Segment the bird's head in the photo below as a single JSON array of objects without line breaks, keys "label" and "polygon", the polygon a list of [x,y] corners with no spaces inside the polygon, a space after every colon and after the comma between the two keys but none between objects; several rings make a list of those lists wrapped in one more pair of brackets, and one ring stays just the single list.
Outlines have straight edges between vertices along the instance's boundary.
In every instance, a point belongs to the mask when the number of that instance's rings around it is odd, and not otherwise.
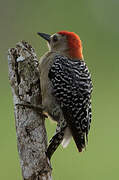
[{"label": "bird's head", "polygon": [[48,46],[50,51],[59,53],[63,55],[65,55],[72,59],[78,59],[82,60],[83,59],[82,48],[82,44],[80,39],[78,35],[73,32],[63,31],[59,31],[61,32],[58,32],[52,35],[50,35],[43,33],[38,33],[41,37],[48,41]]}]

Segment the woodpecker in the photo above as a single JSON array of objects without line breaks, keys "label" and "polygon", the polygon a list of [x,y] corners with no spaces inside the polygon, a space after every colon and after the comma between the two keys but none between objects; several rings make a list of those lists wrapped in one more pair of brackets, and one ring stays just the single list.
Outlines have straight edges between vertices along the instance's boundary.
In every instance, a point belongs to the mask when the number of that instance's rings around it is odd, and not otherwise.
[{"label": "woodpecker", "polygon": [[65,31],[61,31],[51,35],[47,34],[38,32],[38,34],[48,42],[49,51],[41,58],[39,63],[40,79],[41,91],[42,99],[43,113],[53,120],[57,122],[56,132],[50,141],[47,151],[47,156],[49,160],[57,148],[61,144],[65,149],[69,143],[72,136],[79,152],[81,152],[85,148],[88,140],[88,133],[90,129],[91,117],[91,101],[92,85],[91,76],[87,66],[84,61],[82,50],[82,44],[80,39],[78,35],[73,32]]}]

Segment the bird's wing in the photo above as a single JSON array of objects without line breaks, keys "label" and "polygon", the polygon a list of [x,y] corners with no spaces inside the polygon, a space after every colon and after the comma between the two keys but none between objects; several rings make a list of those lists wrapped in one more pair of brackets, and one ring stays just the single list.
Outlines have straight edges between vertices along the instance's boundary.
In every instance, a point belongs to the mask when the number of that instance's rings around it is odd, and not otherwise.
[{"label": "bird's wing", "polygon": [[85,62],[82,60],[75,60],[67,59],[69,58],[63,56],[57,55],[54,59],[53,64],[50,69],[49,72],[49,78],[52,83],[53,94],[56,98],[57,101],[60,105],[64,115],[65,121],[66,119],[67,124],[70,129],[78,149],[80,152],[85,146],[85,137],[87,137],[90,128],[91,118],[91,102],[90,97],[91,99],[92,85],[91,77]]}]

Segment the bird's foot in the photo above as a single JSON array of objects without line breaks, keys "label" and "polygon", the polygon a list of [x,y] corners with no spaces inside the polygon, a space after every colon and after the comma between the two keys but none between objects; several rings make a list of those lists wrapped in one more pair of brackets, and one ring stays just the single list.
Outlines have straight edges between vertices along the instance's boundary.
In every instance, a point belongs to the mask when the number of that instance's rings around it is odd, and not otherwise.
[{"label": "bird's foot", "polygon": [[27,103],[29,102],[26,102],[22,103],[18,103],[14,105],[19,106],[30,108],[41,114],[46,118],[47,118],[47,116],[43,114],[43,106],[42,105],[38,105]]}]

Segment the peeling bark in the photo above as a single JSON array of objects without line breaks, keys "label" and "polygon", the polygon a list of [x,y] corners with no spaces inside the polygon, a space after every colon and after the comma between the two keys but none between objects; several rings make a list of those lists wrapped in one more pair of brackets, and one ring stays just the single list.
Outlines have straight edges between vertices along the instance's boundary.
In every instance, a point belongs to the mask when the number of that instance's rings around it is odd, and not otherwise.
[{"label": "peeling bark", "polygon": [[[47,158],[45,153],[47,149],[47,136],[45,126],[44,118],[41,111],[37,111],[34,107],[38,107],[41,103],[42,100],[40,92],[40,82],[38,66],[38,60],[35,53],[34,49],[26,42],[22,41],[17,44],[15,48],[9,49],[8,54],[8,58],[9,78],[10,82],[13,96],[14,108],[15,120],[16,128],[17,142],[21,168],[22,170],[22,175],[24,180],[52,180],[51,173],[51,168],[50,163]],[[28,106],[24,105],[27,104]]]}]

